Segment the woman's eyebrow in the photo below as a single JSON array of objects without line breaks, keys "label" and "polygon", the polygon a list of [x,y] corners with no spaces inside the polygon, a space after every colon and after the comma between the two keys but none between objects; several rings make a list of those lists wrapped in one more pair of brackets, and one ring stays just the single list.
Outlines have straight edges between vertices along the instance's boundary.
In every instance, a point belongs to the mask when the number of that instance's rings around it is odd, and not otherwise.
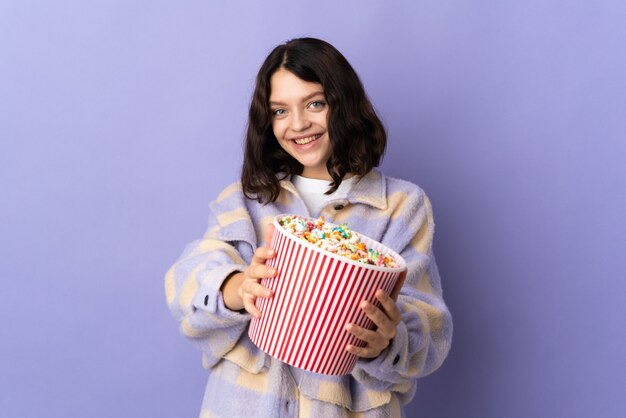
[{"label": "woman's eyebrow", "polygon": [[[303,98],[302,97],[302,102],[305,102],[318,95],[324,95],[324,92],[320,90],[321,91],[315,91]],[[270,101],[269,104],[272,105],[285,105],[285,103],[274,101]]]}]

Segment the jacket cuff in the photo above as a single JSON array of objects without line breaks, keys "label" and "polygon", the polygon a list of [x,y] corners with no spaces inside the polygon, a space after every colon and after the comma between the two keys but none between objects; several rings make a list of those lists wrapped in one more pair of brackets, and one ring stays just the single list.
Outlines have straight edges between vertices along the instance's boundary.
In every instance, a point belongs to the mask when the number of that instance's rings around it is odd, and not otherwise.
[{"label": "jacket cuff", "polygon": [[375,386],[377,381],[393,382],[398,374],[405,374],[408,368],[408,332],[405,324],[402,320],[396,327],[396,336],[392,339],[390,344],[386,349],[381,352],[379,356],[373,359],[366,359],[360,358],[357,362],[352,374],[360,381],[372,382]]},{"label": "jacket cuff", "polygon": [[222,265],[206,273],[202,279],[198,290],[193,300],[193,306],[197,309],[223,318],[227,320],[240,321],[249,319],[249,314],[230,310],[225,306],[222,293],[220,289],[223,283],[232,273],[245,271],[246,266],[230,264],[232,265]]}]

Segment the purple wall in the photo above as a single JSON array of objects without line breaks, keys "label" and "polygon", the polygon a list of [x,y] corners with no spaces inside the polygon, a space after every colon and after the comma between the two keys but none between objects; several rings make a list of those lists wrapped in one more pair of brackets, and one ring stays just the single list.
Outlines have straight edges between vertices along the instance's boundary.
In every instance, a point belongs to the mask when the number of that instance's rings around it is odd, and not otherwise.
[{"label": "purple wall", "polygon": [[237,175],[241,158],[241,142],[253,79],[262,59],[276,43],[305,34],[324,38],[338,47],[355,66],[390,132],[390,142],[383,169],[390,174],[422,185],[433,201],[437,223],[436,250],[447,300],[456,319],[452,353],[440,371],[422,380],[408,416],[449,417],[616,417],[625,415],[626,272],[626,163],[626,3],[620,0],[599,2],[530,0],[525,2],[411,1],[319,1],[306,7],[296,2],[184,2],[69,2],[17,1],[0,3],[0,271],[2,282],[0,353],[0,415],[10,417],[196,417],[206,377],[197,351],[180,336],[164,302],[163,275],[188,242],[203,234],[209,201]]}]

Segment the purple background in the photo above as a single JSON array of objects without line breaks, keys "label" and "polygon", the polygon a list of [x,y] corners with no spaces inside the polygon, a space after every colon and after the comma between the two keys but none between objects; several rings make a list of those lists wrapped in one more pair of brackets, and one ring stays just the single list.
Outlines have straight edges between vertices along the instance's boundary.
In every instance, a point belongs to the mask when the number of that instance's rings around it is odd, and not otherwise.
[{"label": "purple background", "polygon": [[432,198],[437,224],[435,245],[446,297],[456,321],[451,356],[437,373],[421,380],[408,416],[449,417],[619,417],[626,412],[625,238],[626,234],[626,3],[620,0],[591,1],[380,1],[254,2],[72,1],[63,2],[17,1],[0,3],[0,275],[2,282],[0,353],[0,415],[8,417],[192,417],[198,414],[206,376],[198,351],[181,336],[165,304],[162,276],[187,243],[204,233],[209,201],[238,175],[247,107],[256,71],[273,45],[305,34],[325,38],[342,51],[358,72],[391,134],[383,171],[420,184]]}]

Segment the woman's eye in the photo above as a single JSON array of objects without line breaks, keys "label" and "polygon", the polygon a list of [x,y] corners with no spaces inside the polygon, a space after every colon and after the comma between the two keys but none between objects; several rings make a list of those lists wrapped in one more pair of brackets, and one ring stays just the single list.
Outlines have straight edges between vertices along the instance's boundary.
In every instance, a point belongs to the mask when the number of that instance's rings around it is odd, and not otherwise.
[{"label": "woman's eye", "polygon": [[310,103],[309,107],[313,109],[321,109],[326,104],[322,101],[315,101]]},{"label": "woman's eye", "polygon": [[284,115],[285,111],[284,109],[276,109],[272,111],[272,114],[275,116],[280,116]]}]

